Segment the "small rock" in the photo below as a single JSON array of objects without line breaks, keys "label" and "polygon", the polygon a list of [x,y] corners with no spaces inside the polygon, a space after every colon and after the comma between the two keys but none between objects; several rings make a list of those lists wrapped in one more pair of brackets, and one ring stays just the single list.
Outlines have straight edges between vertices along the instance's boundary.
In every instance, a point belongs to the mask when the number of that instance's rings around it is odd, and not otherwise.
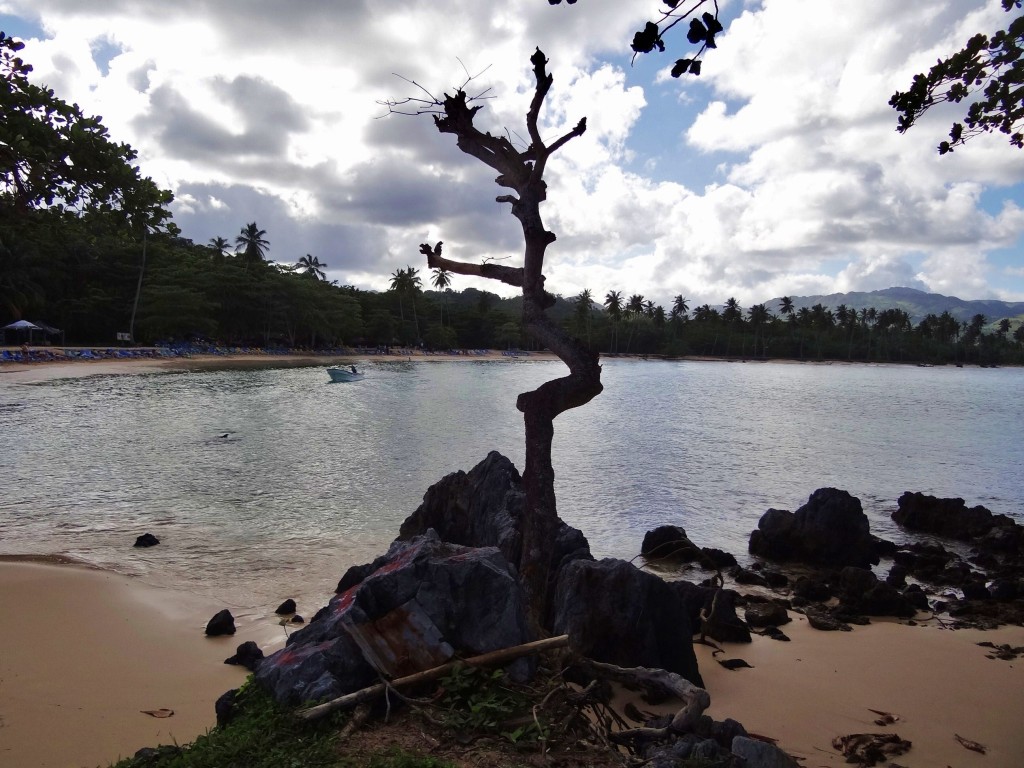
[{"label": "small rock", "polygon": [[745,610],[745,620],[751,628],[757,627],[778,626],[792,621],[787,612],[783,606],[773,602],[750,604]]},{"label": "small rock", "polygon": [[275,612],[278,615],[286,615],[295,613],[297,607],[294,599],[289,598],[282,602]]},{"label": "small rock", "polygon": [[216,722],[218,726],[223,726],[229,723],[235,714],[235,705],[236,699],[239,689],[233,689],[224,693],[216,700],[215,705]]},{"label": "small rock", "polygon": [[290,618],[290,623],[295,624],[304,624],[305,622],[304,618],[300,615],[296,614]]},{"label": "small rock", "polygon": [[767,742],[750,738],[744,735],[738,735],[732,741],[731,750],[734,755],[743,759],[743,765],[747,768],[797,768],[798,764],[792,757],[779,748]]},{"label": "small rock", "polygon": [[205,630],[207,636],[233,635],[236,631],[233,617],[229,610],[223,609],[213,616],[208,623]]},{"label": "small rock", "polygon": [[263,652],[254,641],[246,641],[237,647],[235,655],[225,660],[223,663],[233,665],[240,665],[253,672],[257,665],[264,657]]},{"label": "small rock", "polygon": [[145,533],[144,535],[138,536],[133,546],[143,548],[151,547],[160,544],[159,539],[150,533]]},{"label": "small rock", "polygon": [[838,620],[836,618],[824,611],[809,607],[805,609],[805,615],[810,626],[821,631],[853,631],[849,625]]}]

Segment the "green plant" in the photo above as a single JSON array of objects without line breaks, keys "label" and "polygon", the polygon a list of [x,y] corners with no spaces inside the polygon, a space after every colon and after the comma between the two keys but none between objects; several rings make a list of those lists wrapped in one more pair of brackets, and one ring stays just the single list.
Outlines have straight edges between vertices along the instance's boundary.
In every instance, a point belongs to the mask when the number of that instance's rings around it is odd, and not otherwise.
[{"label": "green plant", "polygon": [[[528,741],[535,741],[543,735],[541,729],[535,720],[523,721],[524,715],[531,713],[530,700],[526,693],[516,690],[509,685],[502,670],[489,671],[464,665],[455,668],[449,675],[442,679],[442,694],[440,705],[443,710],[442,721],[446,728],[459,734],[474,733],[499,735],[515,745]],[[510,722],[516,723],[514,727],[508,727]]]}]

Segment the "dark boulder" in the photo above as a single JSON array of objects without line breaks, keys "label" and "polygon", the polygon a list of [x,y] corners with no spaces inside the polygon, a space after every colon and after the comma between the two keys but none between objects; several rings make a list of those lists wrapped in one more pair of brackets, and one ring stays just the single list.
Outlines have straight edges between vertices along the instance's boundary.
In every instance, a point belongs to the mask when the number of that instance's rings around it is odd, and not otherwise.
[{"label": "dark boulder", "polygon": [[663,525],[649,531],[645,534],[641,546],[641,553],[647,560],[668,560],[682,562],[692,562],[700,559],[701,551],[688,537],[686,532],[682,527],[670,525]]},{"label": "dark boulder", "polygon": [[852,627],[835,617],[827,611],[817,608],[809,607],[805,609],[805,615],[810,626],[821,631],[852,631]]},{"label": "dark boulder", "polygon": [[133,546],[139,548],[146,548],[158,545],[160,543],[158,538],[150,533],[145,533],[145,534],[138,536]]},{"label": "dark boulder", "polygon": [[1005,578],[997,578],[989,585],[989,589],[992,599],[1003,602],[1007,602],[1016,599],[1020,594],[1018,586],[1013,580]]},{"label": "dark boulder", "polygon": [[297,606],[294,599],[289,598],[282,602],[275,612],[278,615],[287,615],[296,613]]},{"label": "dark boulder", "polygon": [[806,576],[799,576],[793,584],[793,594],[798,597],[808,601],[817,602],[823,602],[829,600],[832,596],[832,591],[826,583],[817,579]]},{"label": "dark boulder", "polygon": [[898,500],[898,508],[890,515],[895,522],[909,530],[965,541],[977,540],[996,528],[1011,530],[1020,527],[1007,515],[995,515],[983,506],[968,507],[962,498],[940,498],[920,493],[905,492]]},{"label": "dark boulder", "polygon": [[250,671],[254,671],[256,667],[264,658],[264,654],[257,644],[253,641],[246,641],[238,646],[235,654],[224,661],[225,664],[242,666]]},{"label": "dark boulder", "polygon": [[[280,701],[295,704],[339,696],[375,682],[381,674],[394,678],[443,663],[454,655],[471,656],[527,642],[533,639],[526,621],[525,598],[508,562],[497,548],[473,548],[442,542],[432,530],[414,540],[394,542],[387,554],[375,560],[370,575],[330,600],[327,612],[289,637],[286,647],[266,658],[256,670],[256,679]],[[531,672],[533,661],[520,659],[508,668],[514,679],[524,680]]]},{"label": "dark boulder", "polygon": [[917,611],[916,607],[895,587],[885,582],[879,581],[871,571],[854,567],[846,567],[840,572],[839,583],[839,594],[843,610],[848,613],[872,616],[891,616],[907,618],[913,617]]},{"label": "dark boulder", "polygon": [[231,689],[220,696],[215,703],[215,712],[217,725],[222,727],[230,723],[236,713],[236,700],[240,689]]},{"label": "dark boulder", "polygon": [[903,596],[913,607],[919,611],[928,611],[929,607],[927,595],[919,584],[909,584],[903,591]]},{"label": "dark boulder", "polygon": [[702,554],[701,562],[704,567],[715,570],[720,570],[737,565],[737,560],[732,554],[723,550],[715,548],[704,547],[700,549]]},{"label": "dark boulder", "polygon": [[553,631],[557,634],[569,634],[572,648],[582,655],[595,660],[629,667],[636,666],[656,667],[677,673],[696,685],[703,686],[692,644],[694,629],[682,600],[673,591],[667,582],[622,560],[610,559],[591,561],[580,559],[566,565],[559,575],[554,601]]},{"label": "dark boulder", "polygon": [[990,600],[992,596],[990,591],[983,580],[979,579],[971,579],[964,582],[962,589],[963,595],[965,600]]},{"label": "dark boulder", "polygon": [[746,569],[740,566],[738,566],[731,571],[730,575],[737,584],[749,586],[753,586],[768,587],[768,581],[761,575],[751,570]]},{"label": "dark boulder", "polygon": [[[739,595],[733,590],[694,584],[682,580],[668,582],[670,588],[682,601],[691,625],[698,632],[702,631],[707,637],[722,642],[750,643],[751,639],[749,628],[737,615],[736,602]],[[708,620],[702,625],[701,613],[708,615]]]},{"label": "dark boulder", "polygon": [[777,627],[792,621],[785,607],[775,602],[765,602],[763,603],[754,603],[747,606],[745,610],[745,619],[748,626],[752,628],[761,628],[770,626]]},{"label": "dark boulder", "polygon": [[236,631],[233,617],[228,609],[223,609],[213,616],[209,621],[205,629],[206,636],[213,636],[234,635]]},{"label": "dark boulder", "polygon": [[798,768],[799,764],[795,759],[778,747],[768,742],[742,735],[738,735],[733,739],[731,747],[732,754],[742,759],[743,768]]},{"label": "dark boulder", "polygon": [[868,520],[858,499],[845,491],[832,488],[821,488],[812,493],[807,503],[794,512],[770,509],[761,517],[757,529],[750,534],[749,548],[750,554],[778,561],[794,561],[826,567],[841,567],[847,565],[868,567],[879,562],[878,541],[870,533]]},{"label": "dark boulder", "polygon": [[[519,564],[522,545],[521,522],[525,501],[521,476],[511,461],[499,453],[494,451],[468,472],[460,471],[447,475],[428,489],[420,506],[401,525],[398,541],[406,541],[434,529],[442,541],[470,547],[497,547],[512,565]],[[593,560],[588,542],[581,532],[559,520],[553,550],[552,574],[567,563],[577,559]],[[350,582],[359,575],[350,570],[338,588],[351,586]]]}]

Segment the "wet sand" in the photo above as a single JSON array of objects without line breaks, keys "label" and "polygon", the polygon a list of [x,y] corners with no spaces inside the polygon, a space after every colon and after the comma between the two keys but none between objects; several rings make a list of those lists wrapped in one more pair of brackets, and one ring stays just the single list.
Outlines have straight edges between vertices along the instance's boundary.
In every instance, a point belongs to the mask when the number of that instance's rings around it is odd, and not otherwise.
[{"label": "wet sand", "polygon": [[[930,768],[936,766],[1010,768],[1024,764],[1024,657],[1009,662],[985,657],[991,651],[976,644],[983,641],[1024,647],[1024,627],[1005,627],[991,631],[942,629],[933,622],[915,627],[881,619],[847,632],[823,632],[810,628],[802,615],[790,612],[793,621],[780,628],[792,639],[788,643],[755,636],[753,644],[727,644],[725,653],[712,658],[712,649],[697,644],[698,663],[713,701],[707,714],[719,720],[732,716],[752,732],[775,739],[806,768],[847,764],[831,744],[834,737],[858,733],[894,733],[913,743],[912,749],[892,761],[907,768]],[[724,658],[742,658],[754,668],[729,671],[716,662]],[[967,750],[955,740],[955,734],[987,746],[987,755]],[[878,716],[871,709],[898,715],[898,722],[881,728],[873,722]]]},{"label": "wet sand", "polygon": [[[0,560],[0,611],[7,625],[0,635],[0,766],[7,768],[75,768],[105,766],[146,746],[189,742],[215,725],[214,702],[222,693],[243,683],[247,674],[244,668],[222,664],[244,638],[241,632],[234,637],[208,638],[203,634],[207,620],[221,607],[194,597],[148,586],[118,574],[78,567],[21,560]],[[142,711],[172,709],[172,717],[155,718]]]}]

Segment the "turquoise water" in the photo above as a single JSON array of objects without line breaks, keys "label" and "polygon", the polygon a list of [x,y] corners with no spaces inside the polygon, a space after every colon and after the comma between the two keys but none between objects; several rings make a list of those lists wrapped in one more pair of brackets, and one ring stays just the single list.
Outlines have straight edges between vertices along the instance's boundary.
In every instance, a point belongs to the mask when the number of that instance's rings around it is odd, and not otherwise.
[{"label": "turquoise water", "polygon": [[[522,422],[514,406],[516,394],[564,373],[561,363],[520,360],[366,364],[366,381],[331,385],[323,367],[164,373],[72,379],[32,385],[0,384],[0,554],[60,554],[243,606],[261,606],[288,597],[305,598],[310,612],[323,603],[346,568],[382,553],[431,483],[456,470],[467,470],[494,449],[523,467]],[[725,548],[743,559],[749,534],[768,507],[795,509],[819,486],[842,487],[861,499],[876,534],[899,540],[902,536],[887,517],[906,490],[956,497],[1024,520],[1024,397],[1024,369],[1000,369],[606,360],[601,397],[557,419],[554,459],[561,516],[586,533],[597,556],[635,557],[646,529],[667,523],[683,525],[698,545]],[[133,549],[135,536],[149,531],[162,540],[160,547]]]}]

